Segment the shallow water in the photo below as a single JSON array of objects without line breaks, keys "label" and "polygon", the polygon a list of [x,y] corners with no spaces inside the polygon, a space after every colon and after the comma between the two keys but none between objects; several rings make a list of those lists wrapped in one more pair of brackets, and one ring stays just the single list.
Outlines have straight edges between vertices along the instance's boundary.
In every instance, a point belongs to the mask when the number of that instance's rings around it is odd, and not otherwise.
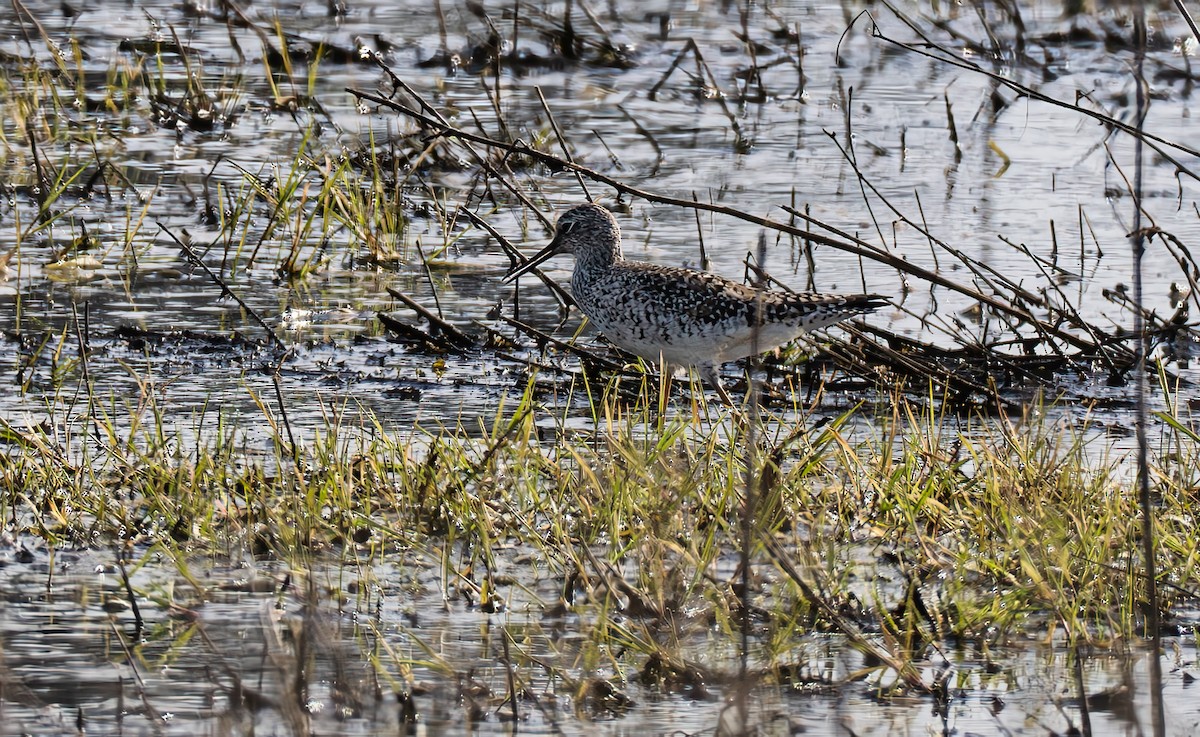
[{"label": "shallow water", "polygon": [[[14,380],[0,396],[0,416],[17,427],[70,427],[90,411],[78,345],[86,342],[90,392],[116,418],[151,399],[184,437],[206,436],[219,412],[269,457],[271,432],[253,397],[277,413],[275,366],[289,418],[301,434],[324,427],[331,411],[405,433],[415,424],[477,427],[523,391],[530,371],[498,350],[441,356],[388,338],[375,316],[381,311],[412,317],[386,290],[399,290],[475,335],[488,325],[512,334],[488,313],[513,314],[514,287],[501,284],[510,262],[487,234],[460,221],[447,233],[424,206],[471,207],[528,254],[550,235],[496,186],[494,207],[468,168],[445,165],[404,186],[409,227],[393,237],[396,260],[374,265],[362,240],[338,223],[300,247],[305,258],[320,251],[321,266],[301,280],[280,275],[288,238],[267,236],[268,208],[237,215],[251,176],[287,180],[300,152],[318,162],[415,128],[394,113],[360,108],[345,87],[374,91],[386,84],[375,66],[353,60],[296,66],[295,86],[278,77],[279,91],[320,101],[295,113],[274,109],[256,34],[214,19],[216,4],[62,4],[34,0],[0,16],[0,51],[11,82],[21,84],[19,57],[54,64],[31,19],[74,61],[69,39],[77,39],[90,102],[100,98],[109,73],[140,65],[176,99],[196,73],[221,113],[211,132],[159,125],[141,86],[128,91],[140,100],[120,112],[65,110],[71,128],[95,135],[96,152],[121,172],[90,198],[64,196],[59,219],[38,228],[32,157],[16,113],[3,117],[0,157],[10,187],[0,205],[0,254],[11,253],[0,287],[0,360]],[[733,100],[749,58],[736,5],[717,2],[615,2],[593,9],[614,40],[629,47],[630,68],[560,62],[502,74],[504,122],[524,141],[549,136],[540,89],[578,162],[662,195],[715,202],[784,221],[786,204],[967,283],[966,271],[888,209],[887,202],[940,239],[1033,290],[1059,288],[1085,319],[1106,327],[1131,326],[1130,314],[1104,295],[1130,277],[1132,144],[1082,114],[1001,91],[1005,106],[993,113],[989,80],[870,37],[871,16],[886,36],[913,41],[913,32],[876,3],[780,2],[752,9],[747,23],[763,72],[764,102]],[[296,634],[308,625],[320,633],[308,684],[314,734],[391,734],[401,729],[393,684],[377,683],[358,655],[386,643],[391,674],[412,660],[418,735],[508,732],[495,697],[507,688],[496,654],[498,628],[527,630],[543,657],[574,658],[576,646],[540,613],[540,601],[512,602],[507,616],[488,616],[459,599],[445,604],[429,564],[393,557],[361,570],[324,563],[313,568],[315,595],[281,587],[288,570],[263,562],[194,561],[206,591],[191,622],[149,605],[139,644],[109,553],[44,550],[31,541],[8,539],[0,559],[0,646],[7,678],[0,733],[56,734],[74,729],[79,717],[90,734],[283,734],[294,730],[283,709],[232,706],[227,668],[273,699],[289,687]],[[945,711],[929,700],[875,699],[871,688],[756,690],[753,717],[766,734],[1060,734],[1083,719],[1068,653],[1055,645],[1016,643],[997,672],[979,652],[944,652],[956,671]],[[1105,45],[1104,33],[1128,31],[1112,10],[1068,18],[1058,2],[1022,6],[1025,31],[1017,32],[994,4],[899,4],[935,41],[1047,96],[1132,118],[1131,53]],[[248,17],[352,52],[360,42],[382,52],[389,67],[463,127],[496,134],[499,124],[479,74],[422,63],[439,52],[439,25],[426,0],[356,3],[336,19],[318,2],[247,6]],[[832,249],[817,247],[811,271],[798,243],[770,238],[766,267],[791,288],[894,294],[902,306],[869,318],[904,335],[945,345],[1000,329],[967,315],[973,301]],[[530,684],[542,701],[522,703],[524,734],[710,733],[720,721],[729,683],[701,701],[636,685],[631,675],[605,672],[638,704],[627,712],[578,715],[547,683]],[[696,266],[702,238],[711,270],[739,278],[760,232],[741,221],[636,200],[618,214],[631,258]],[[1165,73],[1186,68],[1196,47],[1168,4],[1150,9],[1156,42],[1148,67],[1153,97],[1146,128],[1167,140],[1193,141],[1191,82]],[[1125,682],[1131,691],[1090,710],[1093,734],[1138,734],[1146,723],[1146,654],[1085,659],[1081,679],[1089,695]],[[1194,251],[1200,231],[1196,181],[1147,151],[1144,206],[1153,223]],[[243,217],[234,248],[215,247],[203,258],[291,349],[285,359],[262,344],[264,330],[186,258],[158,224],[203,246],[223,232],[204,216],[205,193],[228,218]],[[1192,734],[1200,717],[1193,701],[1194,637],[1168,642],[1166,694],[1173,734]],[[567,340],[579,327],[578,315],[563,323],[551,294],[532,280],[521,281],[520,317]],[[584,200],[575,178],[528,168],[515,175],[547,213]],[[1146,256],[1147,307],[1169,316],[1171,283],[1187,281],[1179,264],[1157,243]],[[689,59],[649,98],[688,38],[694,39],[749,144],[741,147],[722,108]],[[859,663],[842,643],[799,642],[796,657],[815,672],[843,675]],[[446,1],[446,47],[459,52],[479,43],[487,26],[463,5]],[[456,682],[423,654],[430,644],[455,673],[473,672],[490,692],[478,724],[469,719]],[[138,590],[192,590],[172,561],[151,560],[132,574]],[[172,54],[158,60],[120,47],[121,40],[171,40],[172,29],[194,52],[190,71]],[[93,159],[91,145],[61,141],[41,149],[44,162],[67,171]],[[1128,408],[1126,391],[1085,375],[1067,392]],[[86,227],[95,264],[53,266]],[[982,39],[996,32],[1001,53],[990,59],[955,38]],[[573,370],[574,359],[538,354],[525,338],[516,353]],[[1127,441],[1128,418],[1091,414],[1092,419]],[[545,369],[546,403],[568,402],[568,391]],[[526,18],[559,17],[561,4],[520,5]],[[511,3],[487,4],[491,20],[507,34]],[[526,572],[524,581],[550,600],[557,584]],[[803,69],[792,63],[798,43],[771,33],[782,26],[799,34]],[[545,41],[530,31],[520,46],[548,56]],[[569,413],[559,427],[591,428],[586,415]],[[546,269],[564,283],[572,266],[564,259]],[[591,193],[614,205],[614,193],[590,183]],[[1175,152],[1182,166],[1200,168],[1194,157]],[[851,133],[854,163],[839,150]],[[831,398],[832,413],[858,397]],[[864,196],[854,166],[875,189]],[[1184,361],[1170,368],[1194,382]],[[1073,44],[1052,40],[1075,28]],[[1042,265],[1010,244],[1026,244]],[[959,140],[950,140],[948,103]]]},{"label": "shallow water", "polygon": [[[868,34],[873,19],[888,37],[911,39],[903,23],[883,7],[793,2],[772,5],[776,19],[754,11],[748,21],[768,98],[739,106],[734,98],[748,59],[736,7],[723,3],[606,6],[596,19],[629,51],[630,69],[582,63],[534,66],[504,75],[501,96],[506,125],[525,140],[547,133],[549,123],[534,91],[542,91],[578,162],[656,193],[715,202],[785,220],[780,204],[807,209],[815,218],[969,282],[950,255],[933,253],[925,237],[900,223],[880,198],[948,243],[1035,291],[1047,283],[1044,269],[1006,240],[1062,267],[1062,297],[1078,305],[1081,316],[1102,326],[1130,325],[1131,315],[1104,297],[1104,290],[1131,283],[1127,240],[1133,207],[1122,191],[1132,166],[1132,145],[1081,114],[1000,91],[1007,105],[993,114],[986,77],[908,53]],[[102,195],[79,201],[49,227],[34,230],[35,204],[22,189],[4,207],[0,253],[16,249],[0,294],[21,332],[60,331],[86,308],[95,345],[115,326],[241,333],[260,340],[264,331],[187,260],[156,224],[204,243],[220,231],[197,220],[204,197],[229,204],[249,187],[247,176],[288,178],[300,149],[316,160],[413,126],[389,111],[364,115],[343,88],[377,89],[381,75],[368,63],[325,61],[305,87],[280,86],[321,102],[293,115],[264,106],[275,97],[254,60],[261,43],[248,31],[235,31],[236,50],[224,22],[146,3],[137,14],[84,6],[69,18],[54,4],[24,6],[61,45],[76,37],[92,80],[146,61],[119,41],[169,38],[172,27],[202,63],[198,71],[220,114],[212,132],[160,127],[142,104],[116,115],[78,114],[75,126],[103,125],[98,154],[117,165],[136,191],[112,181]],[[205,260],[294,348],[282,377],[286,391],[323,383],[321,344],[332,341],[341,357],[338,383],[317,393],[288,391],[290,416],[302,426],[319,418],[319,404],[350,400],[389,422],[407,427],[421,410],[415,399],[435,397],[445,416],[489,417],[503,397],[521,389],[524,369],[470,356],[454,358],[431,380],[427,352],[388,344],[373,316],[379,310],[409,316],[385,291],[397,288],[476,335],[489,310],[514,295],[501,281],[509,262],[483,231],[458,227],[445,235],[436,220],[416,213],[394,244],[401,256],[391,270],[363,266],[364,246],[343,226],[328,231],[322,267],[304,281],[282,280],[274,270],[285,252],[279,238],[260,242],[267,211],[246,222],[240,254],[217,247]],[[1121,29],[1114,14],[1064,18],[1060,5],[1044,2],[1023,9],[1026,31],[1018,34],[995,6],[981,6],[1004,52],[989,59],[944,35],[935,39],[970,60],[1066,103],[1085,92],[1097,107],[1126,120],[1132,112],[1131,56],[1094,40]],[[356,41],[384,50],[390,68],[468,127],[474,115],[489,133],[498,123],[479,74],[420,64],[439,52],[438,22],[425,3],[358,4],[337,20],[313,3],[248,9],[263,22],[286,18],[288,32],[353,51]],[[766,267],[792,288],[896,293],[904,310],[885,310],[871,320],[915,338],[947,344],[964,331],[998,332],[958,315],[974,302],[831,249],[817,247],[813,274],[795,244],[772,238]],[[665,263],[699,264],[702,237],[711,270],[738,277],[758,229],[730,218],[700,214],[676,208],[636,202],[620,218],[630,256]],[[1147,68],[1157,75],[1147,129],[1169,140],[1189,141],[1191,89],[1161,73],[1183,66],[1184,27],[1166,10],[1150,14],[1157,42]],[[216,394],[250,408],[248,392],[266,393],[265,378],[247,369],[271,362],[255,357],[199,372],[180,371],[168,353],[145,353],[146,367],[170,401],[192,406]],[[1199,232],[1194,181],[1148,153],[1145,207],[1156,225],[1189,245]],[[430,174],[430,188],[406,186],[405,197],[415,209],[434,192],[452,207],[479,191],[468,172],[440,170]],[[1147,254],[1147,306],[1169,315],[1169,285],[1184,280],[1179,266],[1157,245]],[[549,237],[513,204],[476,209],[527,252]],[[137,391],[118,347],[90,357],[97,394]],[[724,108],[698,87],[691,61],[663,77],[689,37],[730,99]],[[460,51],[480,42],[483,22],[461,7],[446,7],[447,49]],[[97,268],[52,270],[47,266],[83,229],[98,239]],[[50,62],[45,44],[23,42],[31,23],[21,14],[0,21],[1,50]],[[521,291],[522,317],[549,331],[559,323],[550,294],[530,279]],[[538,177],[538,201],[549,211],[583,201],[573,176]],[[0,413],[21,423],[36,422],[46,400],[36,391],[0,399]],[[31,160],[13,120],[7,121],[8,161],[18,186],[32,183]],[[965,38],[987,38],[979,16],[967,9],[948,5],[937,18]],[[179,98],[188,71],[169,54],[165,66],[148,76]],[[863,196],[851,162],[839,150],[850,131],[858,168],[878,193]],[[429,276],[420,261],[448,237],[454,242]],[[804,86],[794,62],[797,42],[771,33],[783,27],[800,34]],[[543,39],[531,32],[517,38],[520,49],[549,55]],[[562,6],[526,7],[526,20],[557,16]],[[750,144],[739,154],[725,108]],[[1070,45],[1049,39],[1074,28],[1080,40]],[[563,281],[571,266],[565,258],[548,269]],[[947,99],[953,109],[958,145],[948,133]],[[21,353],[8,339],[0,347],[11,362]],[[407,388],[408,402],[388,394],[398,381]],[[462,378],[482,378],[472,392],[462,392]],[[918,5],[900,9],[929,24]],[[503,4],[489,11],[508,28]],[[67,161],[87,162],[88,151],[80,148]],[[576,332],[574,318],[560,330],[565,338]],[[593,183],[595,196],[613,196]],[[663,81],[653,100],[646,91]]]},{"label": "shallow water", "polygon": [[[578,662],[585,639],[574,635],[598,620],[600,611],[584,604],[565,617],[548,615],[516,585],[506,615],[489,615],[458,595],[443,601],[436,568],[411,555],[391,556],[367,568],[316,566],[304,573],[263,562],[232,565],[213,560],[190,561],[204,591],[152,561],[130,573],[134,588],[151,594],[139,598],[145,629],[138,632],[111,555],[82,551],[34,549],[2,560],[0,633],[5,662],[2,734],[57,734],[72,731],[80,718],[88,734],[295,734],[302,723],[313,734],[391,734],[444,735],[508,733],[585,735],[708,733],[729,714],[728,701],[737,679],[732,660],[711,647],[703,626],[691,626],[685,646],[700,666],[714,669],[703,693],[640,685],[637,672],[597,668],[592,676],[612,680],[629,703],[621,707],[574,704],[525,657],[563,666]],[[1092,735],[1138,734],[1148,722],[1146,652],[1086,657],[1077,673],[1067,650],[1031,641],[994,646],[987,655],[971,648],[930,653],[928,673],[952,667],[946,699],[887,697],[864,685],[819,686],[821,679],[842,679],[863,662],[835,637],[816,635],[794,645],[794,684],[756,687],[749,718],[764,734],[859,735],[928,734],[1061,734],[1084,720],[1076,683],[1088,694]],[[1192,638],[1167,638],[1164,665],[1169,734],[1192,734],[1200,719],[1192,694],[1197,653]],[[506,632],[515,639],[528,696],[521,700],[519,732],[507,721],[506,676],[500,649]],[[549,601],[557,585],[513,554],[504,568]],[[296,695],[297,662],[310,662],[301,679],[308,716],[292,722],[283,703]],[[166,593],[193,606],[168,612],[151,600]],[[417,719],[402,724],[399,691],[409,693]],[[375,677],[360,652],[375,652],[385,677]],[[638,633],[636,618],[623,623]]]}]

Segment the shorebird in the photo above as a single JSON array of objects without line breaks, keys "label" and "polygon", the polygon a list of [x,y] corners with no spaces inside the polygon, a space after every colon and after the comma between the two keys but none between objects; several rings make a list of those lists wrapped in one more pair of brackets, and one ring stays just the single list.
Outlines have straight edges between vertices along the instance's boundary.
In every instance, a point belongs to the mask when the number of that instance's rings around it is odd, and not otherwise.
[{"label": "shorebird", "polygon": [[839,295],[766,291],[742,284],[710,272],[629,260],[623,257],[619,224],[608,210],[596,204],[582,204],[565,211],[557,221],[554,238],[548,245],[505,277],[506,284],[558,254],[574,254],[575,264],[570,283],[574,301],[610,342],[626,351],[660,365],[664,372],[671,367],[695,368],[728,405],[734,404],[721,383],[718,368],[721,364],[778,348],[805,333],[856,315],[872,312],[887,303],[886,297],[876,294]]}]

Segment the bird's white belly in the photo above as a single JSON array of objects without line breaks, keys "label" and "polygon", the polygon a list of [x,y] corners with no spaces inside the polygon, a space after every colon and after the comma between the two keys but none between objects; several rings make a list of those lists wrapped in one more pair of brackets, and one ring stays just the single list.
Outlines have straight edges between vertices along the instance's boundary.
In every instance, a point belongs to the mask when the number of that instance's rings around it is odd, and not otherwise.
[{"label": "bird's white belly", "polygon": [[633,325],[627,322],[606,322],[602,316],[591,316],[590,320],[610,341],[624,350],[654,362],[662,361],[679,366],[697,366],[716,365],[771,350],[789,342],[805,331],[799,326],[776,323],[762,326],[756,339],[743,325],[718,323],[689,330],[671,330],[655,324]]}]

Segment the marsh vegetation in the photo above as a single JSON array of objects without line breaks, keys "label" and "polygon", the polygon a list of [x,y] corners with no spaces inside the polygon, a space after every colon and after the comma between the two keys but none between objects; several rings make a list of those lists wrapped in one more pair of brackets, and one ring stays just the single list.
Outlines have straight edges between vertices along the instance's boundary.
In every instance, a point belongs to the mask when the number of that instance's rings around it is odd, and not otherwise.
[{"label": "marsh vegetation", "polygon": [[[1186,695],[1195,684],[1200,450],[1193,412],[1199,152],[1189,134],[1197,31],[1178,3],[1083,8],[1070,3],[606,3],[564,2],[328,4],[144,3],[129,7],[16,1],[0,22],[0,172],[0,353],[10,389],[0,399],[0,732],[28,734],[453,734],[512,732],[568,734],[1192,734],[1200,715]],[[502,277],[547,238],[554,213],[591,197],[614,209],[636,258],[697,266],[778,289],[888,293],[891,306],[725,373],[743,407],[727,407],[686,377],[667,377],[609,347],[570,307],[566,262],[508,287]]]}]

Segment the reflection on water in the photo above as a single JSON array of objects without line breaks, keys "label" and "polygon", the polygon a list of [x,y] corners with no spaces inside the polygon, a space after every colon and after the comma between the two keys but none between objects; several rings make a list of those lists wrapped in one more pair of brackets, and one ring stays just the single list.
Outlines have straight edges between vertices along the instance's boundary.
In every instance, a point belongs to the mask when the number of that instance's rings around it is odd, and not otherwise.
[{"label": "reflection on water", "polygon": [[[409,429],[416,423],[474,428],[524,389],[529,371],[509,354],[574,368],[570,358],[513,347],[440,354],[383,332],[378,311],[418,322],[387,290],[400,291],[471,334],[515,333],[495,315],[512,315],[514,288],[501,283],[510,261],[492,238],[453,213],[468,207],[528,254],[549,232],[462,149],[447,157],[414,122],[359,104],[345,89],[390,90],[388,79],[356,52],[364,45],[459,127],[557,147],[556,125],[572,158],[616,179],[665,195],[715,202],[784,221],[786,205],[986,292],[990,288],[916,227],[1012,280],[1078,306],[1082,319],[1119,330],[1131,323],[1118,297],[1129,282],[1131,143],[1081,113],[1019,96],[976,73],[905,51],[868,32],[911,41],[913,32],[882,5],[794,0],[769,5],[612,1],[575,16],[590,45],[581,61],[557,55],[551,36],[563,4],[443,3],[443,19],[423,0],[355,3],[331,17],[329,4],[87,3],[30,1],[0,18],[0,62],[11,89],[0,90],[6,198],[0,204],[0,364],[11,369],[0,415],[16,427],[66,427],[85,414],[83,394],[116,409],[152,399],[184,433],[206,433],[205,412],[236,419],[251,444],[267,444],[277,396],[302,436],[343,411],[351,426]],[[6,539],[0,617],[3,732],[18,733],[286,733],[305,721],[315,733],[395,734],[406,708],[394,695],[411,674],[420,734],[505,731],[496,627],[528,630],[535,657],[576,657],[532,593],[501,621],[457,599],[444,607],[437,584],[379,564],[366,582],[353,570],[318,570],[321,581],[281,588],[288,571],[204,566],[203,599],[163,561],[136,570],[138,591],[186,590],[195,608],[176,612],[144,601],[147,630],[134,634],[119,577],[102,553],[28,551]],[[1078,676],[1062,649],[1030,645],[1006,656],[1004,669],[966,645],[943,655],[956,669],[946,703],[876,700],[855,689],[761,688],[755,716],[768,734],[1063,733],[1082,718],[1065,685],[1082,678],[1095,734],[1128,733],[1144,722],[1145,653],[1088,661]],[[997,4],[912,3],[899,5],[936,43],[1047,96],[1127,120],[1134,114],[1130,51],[1116,43],[1128,30],[1114,10],[1069,17],[1058,2],[1027,2],[1019,29]],[[895,294],[903,307],[877,316],[902,335],[937,342],[993,340],[1007,326],[970,299],[835,250],[772,237],[766,267],[791,288]],[[630,673],[599,674],[624,683],[638,707],[621,715],[601,708],[581,720],[536,667],[528,667],[522,733],[704,733],[720,723],[728,682],[697,701],[638,685]],[[618,210],[630,257],[664,263],[697,265],[739,278],[760,233],[742,221],[634,200]],[[1168,141],[1192,140],[1188,31],[1164,2],[1153,16],[1151,131]],[[1195,182],[1178,171],[1200,165],[1189,153],[1149,155],[1143,205],[1154,224],[1193,250],[1200,231]],[[513,158],[493,161],[546,213],[584,200],[578,180]],[[577,314],[563,322],[552,294],[531,281],[521,286],[520,318],[567,340],[581,328]],[[1148,308],[1170,316],[1173,284],[1187,284],[1186,271],[1164,247],[1147,253]],[[844,646],[813,641],[796,672],[845,674],[861,663]],[[471,57],[495,27],[513,56],[496,80]],[[274,47],[291,33],[293,74],[265,75],[263,32]],[[1178,725],[1196,721],[1182,676],[1167,685]],[[1076,389],[1085,397],[1124,398],[1128,391],[1087,375]],[[339,215],[337,205],[361,196],[370,223]],[[175,238],[190,246],[242,304],[187,258]],[[14,103],[32,88],[48,109],[38,116]],[[395,684],[362,667],[364,651],[385,662]],[[512,35],[513,7],[541,32]],[[288,351],[273,350],[251,311],[282,339]],[[546,398],[587,406],[575,386]],[[308,64],[298,51],[325,43],[324,61]],[[339,168],[357,155],[371,161],[338,180]],[[1180,641],[1177,662],[1195,663],[1194,643]],[[571,264],[557,262],[548,272],[564,282]],[[591,193],[614,205],[615,194],[592,183]],[[582,412],[559,427],[589,426]],[[1194,380],[1185,358],[1171,368]],[[684,55],[689,38],[703,57]]]},{"label": "reflection on water", "polygon": [[[363,579],[355,568],[315,568],[306,576],[261,563],[246,568],[206,565],[202,594],[161,564],[144,565],[132,575],[146,627],[137,632],[120,577],[108,554],[38,550],[4,559],[0,640],[3,644],[4,734],[61,734],[81,724],[88,734],[397,734],[415,714],[411,733],[456,735],[512,732],[506,670],[500,655],[506,634],[520,643],[520,734],[707,733],[722,720],[737,673],[722,673],[722,655],[711,651],[703,623],[690,629],[695,662],[714,668],[703,693],[644,685],[637,672],[594,671],[597,678],[614,679],[626,701],[585,699],[573,704],[537,662],[570,666],[588,643],[578,636],[601,612],[585,605],[566,616],[547,614],[537,596],[553,601],[556,583],[541,577],[516,554],[504,566],[520,579],[504,616],[482,613],[477,604],[456,595],[444,604],[434,568],[408,556],[390,556]],[[945,699],[876,698],[860,689],[822,685],[863,665],[860,657],[826,635],[795,643],[793,661],[780,672],[792,681],[756,688],[752,718],[765,735],[1005,734],[1038,736],[1078,728],[1085,716],[1074,690],[1078,683],[1088,695],[1087,717],[1094,734],[1124,734],[1146,722],[1146,652],[1087,659],[1078,672],[1065,649],[1023,642],[982,652],[969,644],[941,654],[955,670]],[[1196,719],[1186,677],[1167,679],[1168,723],[1183,727]],[[1171,656],[1182,664],[1194,663],[1198,653],[1188,644]],[[168,608],[154,600],[167,592],[180,604]],[[373,653],[379,673],[366,664]],[[636,618],[624,623],[638,632]]]},{"label": "reflection on water", "polygon": [[[341,347],[345,367],[380,382],[421,373],[434,360],[420,351],[387,348],[373,314],[398,308],[385,289],[396,288],[469,330],[513,292],[499,281],[509,262],[484,232],[431,215],[429,200],[473,207],[514,243],[531,249],[549,235],[512,201],[482,207],[470,157],[426,170],[429,184],[384,177],[402,196],[403,231],[388,234],[396,260],[373,266],[360,230],[309,208],[323,223],[305,244],[292,242],[297,224],[274,222],[269,201],[283,184],[292,197],[313,198],[331,161],[369,141],[384,142],[414,126],[390,113],[365,115],[344,88],[375,89],[380,71],[354,52],[360,44],[379,51],[396,74],[469,128],[476,120],[486,134],[501,125],[524,141],[546,136],[551,123],[536,94],[543,94],[576,159],[619,179],[659,193],[708,200],[784,220],[780,205],[797,206],[830,225],[896,250],[910,261],[954,275],[961,266],[896,217],[897,212],[1016,282],[1043,283],[1047,268],[1071,277],[1063,292],[1089,321],[1125,326],[1130,318],[1101,291],[1128,282],[1129,202],[1119,194],[1131,160],[1128,137],[1113,138],[1083,115],[996,89],[985,77],[911,53],[872,36],[858,6],[788,3],[746,19],[754,55],[737,38],[742,22],[734,5],[610,6],[589,28],[604,28],[616,57],[595,53],[576,63],[545,63],[556,54],[543,34],[519,35],[500,89],[503,124],[497,118],[489,81],[466,56],[457,67],[449,55],[477,49],[486,23],[465,7],[448,7],[442,20],[423,3],[360,4],[332,20],[322,7],[304,5],[249,9],[261,23],[285,18],[299,69],[290,80],[264,80],[254,59],[263,42],[245,28],[231,32],[219,9],[144,5],[141,13],[116,13],[104,6],[64,9],[36,2],[1,23],[6,52],[51,63],[47,42],[81,45],[87,107],[64,110],[73,126],[98,130],[92,149],[77,147],[63,160],[93,177],[98,159],[120,173],[74,184],[53,210],[59,216],[38,228],[33,158],[23,145],[9,145],[17,189],[0,232],[0,252],[13,252],[1,296],[22,331],[62,331],[85,306],[95,333],[130,324],[149,330],[237,331],[259,339],[263,331],[205,275],[189,264],[158,223],[191,240],[246,304],[297,346],[329,340]],[[1025,9],[1020,31],[995,7],[987,30],[976,13],[945,7],[946,46],[1046,95],[1119,113],[1132,105],[1127,54],[1101,42],[1120,20],[1110,15],[1063,17],[1060,5],[1046,2]],[[767,266],[785,285],[901,294],[904,309],[878,317],[917,339],[944,340],[910,315],[931,315],[956,331],[991,328],[955,327],[953,316],[974,306],[969,298],[901,280],[897,273],[828,248],[804,259],[799,244],[782,239],[769,250]],[[631,256],[666,263],[698,264],[701,240],[711,269],[737,277],[759,234],[741,221],[637,202],[621,218]],[[1147,168],[1146,205],[1157,225],[1187,243],[1200,229],[1190,203],[1194,184],[1161,158]],[[1167,140],[1187,140],[1188,98],[1176,75],[1184,46],[1157,43],[1151,61],[1158,75],[1148,128]],[[451,370],[432,388],[449,413],[480,415],[520,386],[519,372],[463,401]],[[238,366],[191,375],[170,374],[173,395],[249,400],[229,387],[250,379]],[[1184,281],[1169,253],[1157,248],[1148,253],[1148,306],[1169,315],[1169,284]],[[416,408],[351,381],[324,401],[350,396],[379,416],[405,426]],[[111,83],[113,78],[152,83],[214,117],[211,127]],[[537,181],[541,207],[558,210],[584,198],[574,178],[562,175]],[[126,371],[101,352],[90,360],[97,391],[122,387]],[[558,323],[545,290],[525,289],[523,310],[546,330]],[[901,21],[876,8],[875,20],[888,38],[907,38]],[[561,7],[532,7],[526,17],[533,28],[547,28]],[[962,39],[999,34],[993,59]],[[146,55],[175,44],[170,28],[189,51],[190,67],[176,54]],[[694,39],[711,77],[679,54]],[[316,418],[318,408],[297,397],[293,419]],[[324,41],[325,61],[305,67],[302,56]],[[311,266],[306,276],[289,279],[279,267],[299,263]],[[339,320],[295,321],[302,310],[319,316],[346,310]],[[512,27],[505,8],[493,8],[487,22]],[[1169,24],[1153,29],[1163,41],[1187,30]],[[25,41],[34,17],[47,39]],[[479,373],[470,356],[454,358],[470,376]],[[257,212],[239,204],[256,189]],[[736,147],[731,119],[750,146]],[[443,268],[431,273],[422,264],[434,255]],[[389,351],[386,373],[370,362]],[[25,139],[9,119],[8,140]],[[292,370],[311,379],[301,357]],[[729,99],[717,104],[715,81]],[[564,279],[569,262],[551,272]]]}]

